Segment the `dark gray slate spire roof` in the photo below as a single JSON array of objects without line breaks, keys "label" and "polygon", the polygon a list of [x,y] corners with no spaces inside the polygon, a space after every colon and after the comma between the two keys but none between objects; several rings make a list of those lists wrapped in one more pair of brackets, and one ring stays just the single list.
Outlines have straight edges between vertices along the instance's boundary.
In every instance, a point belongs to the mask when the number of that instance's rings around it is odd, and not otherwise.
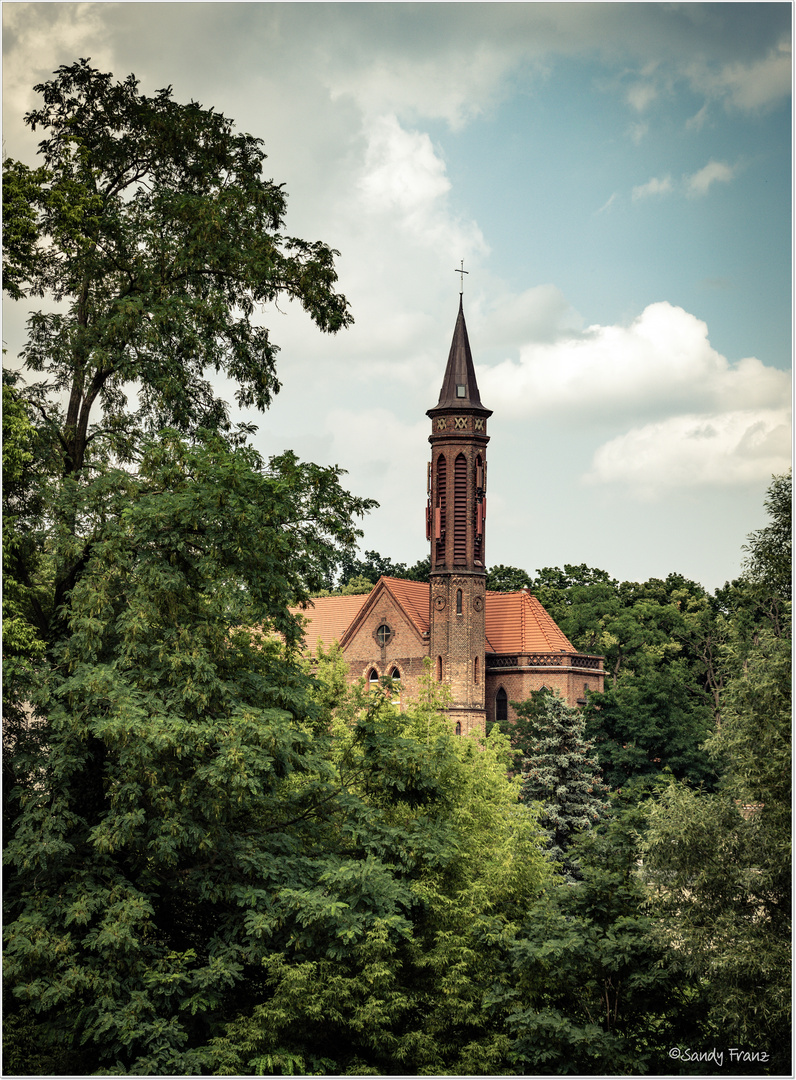
[{"label": "dark gray slate spire roof", "polygon": [[444,378],[438,403],[432,410],[428,410],[429,415],[443,409],[476,409],[488,416],[492,413],[482,405],[480,398],[464,316],[462,298],[460,294],[460,304]]}]

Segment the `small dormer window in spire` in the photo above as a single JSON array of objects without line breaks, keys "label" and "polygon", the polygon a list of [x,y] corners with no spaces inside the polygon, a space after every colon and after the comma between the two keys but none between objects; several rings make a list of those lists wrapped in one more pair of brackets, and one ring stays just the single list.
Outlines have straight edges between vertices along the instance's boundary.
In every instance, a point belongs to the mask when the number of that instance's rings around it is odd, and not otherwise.
[{"label": "small dormer window in spire", "polygon": [[457,398],[466,398],[466,384],[457,384],[456,389]]}]

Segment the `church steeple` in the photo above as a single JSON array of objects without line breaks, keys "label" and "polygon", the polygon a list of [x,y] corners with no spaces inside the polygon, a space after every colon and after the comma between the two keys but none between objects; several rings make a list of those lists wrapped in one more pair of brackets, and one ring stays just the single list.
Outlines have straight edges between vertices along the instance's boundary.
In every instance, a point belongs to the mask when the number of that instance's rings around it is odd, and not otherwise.
[{"label": "church steeple", "polygon": [[487,415],[491,415],[490,411],[484,409],[480,398],[463,310],[462,295],[445,373],[438,403],[434,410],[429,411],[428,416],[442,408],[452,408],[458,410],[464,407],[475,407]]},{"label": "church steeple", "polygon": [[437,679],[450,687],[452,702],[449,712],[459,731],[484,730],[486,450],[487,441],[486,420],[493,414],[481,403],[461,300],[439,400],[427,413],[432,422],[427,533],[431,548],[430,653]]}]

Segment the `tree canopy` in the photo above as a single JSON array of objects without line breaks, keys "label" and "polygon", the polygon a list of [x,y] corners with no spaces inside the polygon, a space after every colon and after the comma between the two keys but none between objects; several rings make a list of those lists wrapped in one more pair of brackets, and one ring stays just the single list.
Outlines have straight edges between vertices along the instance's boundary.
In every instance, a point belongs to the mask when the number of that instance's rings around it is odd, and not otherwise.
[{"label": "tree canopy", "polygon": [[[36,87],[42,103],[25,116],[26,123],[44,136],[39,147],[44,165],[33,171],[15,161],[5,161],[12,235],[10,290],[16,296],[51,297],[59,309],[31,313],[23,359],[46,379],[37,403],[58,436],[64,474],[81,470],[90,440],[105,441],[121,459],[133,457],[138,432],[172,426],[182,431],[228,424],[228,409],[207,378],[208,371],[222,372],[235,383],[237,403],[263,410],[280,387],[275,366],[277,349],[258,313],[281,297],[299,302],[322,330],[335,332],[353,321],[345,298],[335,292],[334,251],[325,244],[283,235],[286,199],[283,186],[263,177],[261,140],[235,132],[232,122],[212,109],[175,103],[169,86],[147,97],[132,74],[121,82],[81,61],[58,69],[53,79]],[[51,391],[65,394],[66,410],[54,406]],[[134,383],[137,389],[135,409],[127,404]]]}]

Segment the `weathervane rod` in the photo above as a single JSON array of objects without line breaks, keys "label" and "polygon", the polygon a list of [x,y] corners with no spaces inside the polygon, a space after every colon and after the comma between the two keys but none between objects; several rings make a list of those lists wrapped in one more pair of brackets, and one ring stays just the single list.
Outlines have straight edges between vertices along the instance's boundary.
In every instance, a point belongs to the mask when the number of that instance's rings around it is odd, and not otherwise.
[{"label": "weathervane rod", "polygon": [[463,258],[460,262],[460,269],[455,270],[456,273],[460,274],[460,296],[464,295],[463,294],[463,274],[469,274],[469,271],[465,271],[463,268]]}]

